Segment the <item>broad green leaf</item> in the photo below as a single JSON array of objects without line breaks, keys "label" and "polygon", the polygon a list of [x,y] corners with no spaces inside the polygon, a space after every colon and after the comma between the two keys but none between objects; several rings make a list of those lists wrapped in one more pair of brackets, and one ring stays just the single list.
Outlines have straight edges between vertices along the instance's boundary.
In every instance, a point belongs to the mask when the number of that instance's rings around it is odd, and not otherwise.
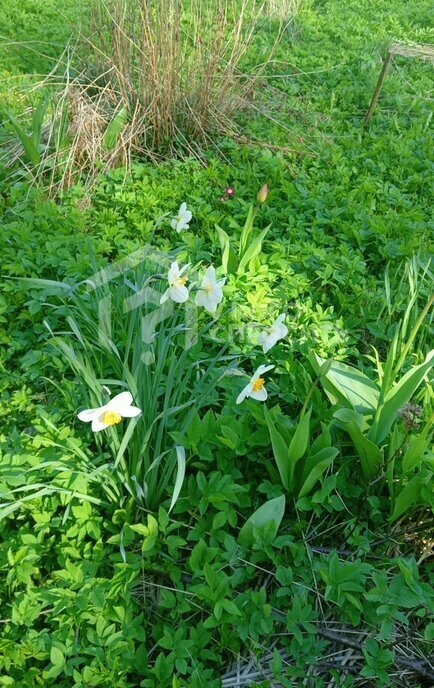
[{"label": "broad green leaf", "polygon": [[253,229],[253,223],[256,212],[253,206],[250,206],[246,220],[240,236],[239,255],[240,259],[243,256],[247,248],[250,235]]},{"label": "broad green leaf", "polygon": [[298,422],[296,429],[289,446],[288,451],[288,457],[290,468],[290,476],[292,481],[294,474],[294,469],[297,462],[306,452],[309,440],[310,419],[311,413],[311,409],[301,416]]},{"label": "broad green leaf", "polygon": [[108,125],[104,134],[103,143],[104,148],[109,151],[114,149],[119,137],[127,122],[128,116],[128,108],[122,107],[114,116]]},{"label": "broad green leaf", "polygon": [[274,535],[276,535],[285,511],[285,498],[283,495],[268,501],[256,510],[249,518],[241,529],[238,536],[238,542],[244,547],[249,547],[254,541],[253,532],[255,528],[262,528],[268,526],[273,528]]},{"label": "broad green leaf", "polygon": [[291,489],[290,482],[290,469],[288,455],[288,447],[281,434],[277,431],[270,414],[264,404],[264,414],[267,424],[272,444],[273,452],[279,472],[281,478],[282,484],[285,489]]},{"label": "broad green leaf", "polygon": [[321,423],[321,432],[319,436],[315,439],[311,446],[309,451],[309,455],[313,455],[325,448],[331,446],[331,436],[330,431],[328,425]]},{"label": "broad green leaf", "polygon": [[65,659],[64,655],[60,649],[54,646],[51,647],[50,656],[50,660],[54,665],[59,666],[63,666],[65,663]]},{"label": "broad green leaf", "polygon": [[35,146],[38,147],[41,142],[41,133],[44,120],[48,104],[48,97],[46,94],[42,96],[38,105],[34,110],[32,116],[32,139]]},{"label": "broad green leaf", "polygon": [[250,261],[261,252],[263,240],[268,232],[271,226],[270,225],[262,231],[250,244],[243,255],[242,259],[241,259],[237,270],[237,274],[242,274]]},{"label": "broad green leaf", "polygon": [[149,527],[143,524],[139,523],[137,524],[128,524],[128,527],[135,532],[147,538],[150,534]]},{"label": "broad green leaf", "polygon": [[236,605],[233,601],[227,599],[223,599],[222,601],[222,605],[225,610],[230,614],[234,615],[235,616],[242,616],[242,614]]},{"label": "broad green leaf", "polygon": [[298,496],[300,498],[308,494],[334,460],[338,453],[338,449],[331,447],[326,447],[315,454],[306,460]]},{"label": "broad green leaf", "polygon": [[222,228],[217,225],[214,226],[216,230],[219,238],[222,254],[222,266],[225,274],[235,274],[237,266],[238,263],[237,258],[231,246],[230,239],[228,235]]},{"label": "broad green leaf", "polygon": [[386,395],[393,380],[393,368],[397,355],[398,346],[401,327],[400,323],[396,329],[391,341],[388,354],[383,369],[383,373],[381,383],[381,392],[380,397]]},{"label": "broad green leaf", "polygon": [[379,448],[372,442],[366,438],[361,429],[363,421],[363,417],[355,411],[348,409],[340,409],[334,413],[335,422],[337,426],[345,430],[350,436],[360,458],[363,476],[366,480],[370,480],[378,475],[378,472],[382,463],[382,454]]},{"label": "broad green leaf", "polygon": [[425,453],[431,445],[433,430],[433,426],[432,422],[427,422],[422,430],[419,434],[412,437],[402,459],[402,463],[404,472],[412,471],[422,460]]},{"label": "broad green leaf", "polygon": [[416,474],[403,488],[397,496],[394,503],[394,507],[390,519],[392,522],[401,516],[412,507],[416,505],[420,502],[422,485],[425,481],[425,473],[420,472]]},{"label": "broad green leaf", "polygon": [[294,433],[294,424],[288,416],[283,415],[280,411],[279,407],[272,408],[272,416],[274,425],[288,447]]},{"label": "broad green leaf", "polygon": [[387,394],[381,407],[376,415],[374,423],[368,436],[375,444],[380,444],[387,436],[400,408],[410,400],[426,374],[430,370],[434,364],[434,350],[432,350],[424,362],[408,371],[401,379]]},{"label": "broad green leaf", "polygon": [[[321,382],[329,398],[333,404],[339,402],[348,407],[353,408],[359,413],[366,415],[373,415],[378,405],[379,395],[379,387],[363,373],[356,368],[337,361],[333,361],[327,373],[321,378]],[[320,367],[324,360],[315,354],[308,357],[316,373],[320,371]]]},{"label": "broad green leaf", "polygon": [[37,165],[40,163],[41,159],[40,153],[38,148],[35,144],[32,138],[26,134],[24,130],[21,126],[16,118],[10,113],[8,113],[9,118],[12,125],[16,133],[19,138],[24,151],[26,157],[31,164]]},{"label": "broad green leaf", "polygon": [[69,103],[67,99],[62,100],[60,116],[57,122],[55,121],[55,117],[53,114],[54,127],[55,125],[57,127],[56,132],[56,150],[58,151],[62,149],[66,144],[68,139],[69,115]]},{"label": "broad green leaf", "polygon": [[177,471],[176,478],[171,501],[169,509],[169,514],[175,505],[180,493],[184,479],[185,473],[186,463],[185,454],[185,450],[183,446],[176,446],[175,448],[177,456]]},{"label": "broad green leaf", "polygon": [[71,290],[71,285],[64,282],[46,279],[38,278],[11,277],[8,279],[16,279],[23,283],[27,284],[31,287],[38,288],[51,288],[58,289],[63,291],[67,291]]}]

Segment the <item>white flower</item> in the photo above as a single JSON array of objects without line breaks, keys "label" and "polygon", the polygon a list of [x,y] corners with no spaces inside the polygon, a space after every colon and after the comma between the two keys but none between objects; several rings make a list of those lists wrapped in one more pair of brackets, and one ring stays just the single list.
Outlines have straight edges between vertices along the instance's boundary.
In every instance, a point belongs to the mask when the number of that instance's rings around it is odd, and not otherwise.
[{"label": "white flower", "polygon": [[129,418],[137,416],[141,414],[141,409],[131,405],[133,400],[130,392],[126,391],[117,395],[104,406],[97,408],[84,410],[78,413],[78,418],[82,421],[92,423],[92,430],[96,432],[100,431],[110,426],[117,424],[124,418]]},{"label": "white flower", "polygon": [[218,305],[223,300],[223,295],[222,288],[225,283],[226,279],[224,278],[217,280],[215,268],[211,265],[206,271],[196,295],[195,300],[196,305],[204,307],[210,313],[214,314]]},{"label": "white flower", "polygon": [[264,380],[261,376],[266,372],[274,368],[274,365],[260,365],[256,371],[248,384],[241,392],[237,398],[236,403],[240,404],[245,398],[249,397],[261,401],[265,401],[268,396],[267,392],[264,386]]},{"label": "white flower", "polygon": [[278,341],[286,336],[288,332],[288,329],[284,323],[285,318],[287,314],[280,314],[271,327],[268,328],[261,332],[259,336],[259,343],[262,345],[264,353],[267,353]]},{"label": "white flower", "polygon": [[166,302],[169,298],[178,303],[182,303],[188,300],[189,292],[185,284],[187,277],[181,277],[182,273],[190,266],[186,265],[181,269],[179,269],[178,262],[173,262],[168,272],[168,279],[169,287],[160,299],[160,304]]},{"label": "white flower", "polygon": [[183,230],[189,228],[189,223],[192,218],[192,213],[188,210],[185,201],[180,207],[177,216],[171,220],[171,227],[179,233]]}]

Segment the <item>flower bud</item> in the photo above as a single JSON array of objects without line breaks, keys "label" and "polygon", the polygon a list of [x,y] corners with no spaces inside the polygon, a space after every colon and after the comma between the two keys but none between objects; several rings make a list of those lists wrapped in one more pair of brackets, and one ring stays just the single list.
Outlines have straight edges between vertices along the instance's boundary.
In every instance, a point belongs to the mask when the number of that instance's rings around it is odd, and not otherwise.
[{"label": "flower bud", "polygon": [[260,203],[264,203],[266,200],[268,196],[269,190],[268,185],[265,183],[261,188],[258,193],[257,195],[257,199]]}]

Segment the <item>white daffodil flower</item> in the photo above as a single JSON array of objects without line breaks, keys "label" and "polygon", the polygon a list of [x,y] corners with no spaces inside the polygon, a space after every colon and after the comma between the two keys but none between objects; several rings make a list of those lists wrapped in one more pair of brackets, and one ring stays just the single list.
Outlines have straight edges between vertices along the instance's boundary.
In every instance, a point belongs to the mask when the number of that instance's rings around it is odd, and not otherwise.
[{"label": "white daffodil flower", "polygon": [[182,269],[180,269],[177,262],[173,262],[168,272],[168,279],[169,287],[160,299],[160,304],[166,302],[169,298],[178,303],[182,303],[188,301],[189,292],[185,284],[187,277],[181,277],[182,273],[189,267],[189,264],[185,265]]},{"label": "white daffodil flower", "polygon": [[241,392],[237,398],[236,403],[240,404],[245,398],[250,397],[259,401],[264,401],[267,399],[268,395],[264,385],[265,381],[261,376],[266,372],[274,368],[274,365],[260,365],[256,371],[248,384]]},{"label": "white daffodil flower", "polygon": [[179,233],[183,230],[189,228],[189,223],[192,218],[192,213],[188,210],[185,201],[180,207],[177,216],[171,220],[171,227]]},{"label": "white daffodil flower", "polygon": [[204,275],[200,286],[196,294],[195,301],[196,305],[202,306],[213,315],[216,311],[218,304],[222,301],[223,297],[222,287],[224,286],[226,279],[224,278],[217,280],[215,268],[211,265],[206,271]]},{"label": "white daffodil flower", "polygon": [[93,423],[91,427],[95,433],[120,422],[124,418],[128,418],[135,417],[141,414],[141,410],[132,405],[133,398],[130,392],[126,391],[117,395],[104,406],[96,408],[83,410],[76,415],[81,421]]},{"label": "white daffodil flower", "polygon": [[285,337],[288,333],[288,329],[284,323],[285,317],[286,319],[286,314],[280,314],[273,324],[268,328],[261,332],[259,336],[259,342],[263,348],[263,352],[266,353],[281,339]]}]

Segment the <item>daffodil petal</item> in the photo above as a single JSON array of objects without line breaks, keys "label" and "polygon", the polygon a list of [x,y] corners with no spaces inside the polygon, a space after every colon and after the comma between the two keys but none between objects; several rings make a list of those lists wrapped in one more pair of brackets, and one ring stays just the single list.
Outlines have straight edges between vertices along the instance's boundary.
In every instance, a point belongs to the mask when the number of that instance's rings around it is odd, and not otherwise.
[{"label": "daffodil petal", "polygon": [[125,407],[117,408],[116,409],[122,417],[129,418],[135,417],[141,414],[141,410],[137,407],[133,406],[129,406]]},{"label": "daffodil petal", "polygon": [[277,341],[283,338],[287,335],[288,331],[288,328],[282,323],[277,323],[274,328],[275,332],[276,340]]},{"label": "daffodil petal", "polygon": [[238,396],[236,400],[236,404],[240,404],[245,398],[250,396],[253,390],[251,383],[249,383],[241,392]]},{"label": "daffodil petal", "polygon": [[207,268],[202,281],[202,286],[211,285],[215,283],[216,281],[216,273],[215,269],[212,265]]},{"label": "daffodil petal", "polygon": [[91,427],[92,431],[97,432],[98,432],[105,429],[105,428],[110,427],[110,424],[105,423],[101,421],[99,417],[97,417],[92,421],[92,425]]},{"label": "daffodil petal", "polygon": [[268,398],[268,394],[266,389],[264,388],[266,387],[262,387],[260,390],[256,391],[252,391],[250,395],[251,398],[260,401],[264,401]]},{"label": "daffodil petal", "polygon": [[171,284],[179,277],[180,273],[179,267],[177,262],[173,262],[170,267],[168,271],[168,280],[169,284]]},{"label": "daffodil petal", "polygon": [[205,306],[207,300],[207,296],[205,292],[201,290],[200,290],[196,293],[195,297],[195,301],[196,305],[201,306]]},{"label": "daffodil petal", "polygon": [[118,394],[111,399],[106,406],[107,410],[116,410],[121,414],[121,409],[130,406],[133,400],[131,393],[129,391],[125,391]]},{"label": "daffodil petal", "polygon": [[77,414],[77,418],[82,421],[85,422],[89,422],[103,413],[103,412],[106,407],[104,406],[105,407],[100,407],[92,409],[87,409],[82,411]]},{"label": "daffodil petal", "polygon": [[160,305],[166,302],[170,297],[170,289],[171,288],[167,289],[165,293],[161,296],[160,301]]},{"label": "daffodil petal", "polygon": [[256,380],[257,378],[261,377],[261,375],[275,367],[274,365],[260,365],[254,374],[253,378],[252,376],[252,381]]},{"label": "daffodil petal", "polygon": [[169,293],[170,297],[174,302],[178,303],[182,303],[187,301],[189,296],[189,292],[186,286],[174,286],[169,289]]}]

